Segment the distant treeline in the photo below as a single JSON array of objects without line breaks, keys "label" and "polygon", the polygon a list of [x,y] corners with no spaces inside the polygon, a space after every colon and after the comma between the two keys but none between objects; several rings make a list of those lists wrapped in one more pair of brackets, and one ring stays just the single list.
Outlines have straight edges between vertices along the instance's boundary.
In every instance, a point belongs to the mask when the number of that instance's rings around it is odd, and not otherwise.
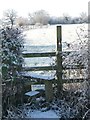
[{"label": "distant treeline", "polygon": [[88,23],[88,15],[84,12],[83,12],[77,17],[71,17],[71,16],[67,14],[63,14],[62,16],[58,17],[54,16],[50,16],[45,10],[39,10],[35,12],[31,13],[28,14],[27,18],[18,16],[16,11],[11,9],[12,10],[7,10],[4,12],[3,19],[1,19],[1,24],[8,24],[10,25],[11,23],[11,26],[16,25],[20,26],[21,28],[21,26],[36,25],[44,25],[51,24],[49,25],[56,24],[77,24],[84,23]]},{"label": "distant treeline", "polygon": [[84,23],[88,23],[88,17],[87,17],[84,19],[80,17],[75,17],[66,16],[62,17],[51,17],[49,21],[49,24],[77,24]]},{"label": "distant treeline", "polygon": [[54,16],[54,17],[49,15],[45,10],[41,10],[37,11],[31,14],[29,13],[28,19],[29,17],[29,22],[30,24],[34,24],[39,23],[44,25],[45,24],[52,24],[50,25],[55,24],[75,24],[84,23],[88,23],[88,17],[86,13],[87,12],[83,12],[77,17],[71,17],[71,16],[67,14],[63,14],[62,16],[58,17]]}]

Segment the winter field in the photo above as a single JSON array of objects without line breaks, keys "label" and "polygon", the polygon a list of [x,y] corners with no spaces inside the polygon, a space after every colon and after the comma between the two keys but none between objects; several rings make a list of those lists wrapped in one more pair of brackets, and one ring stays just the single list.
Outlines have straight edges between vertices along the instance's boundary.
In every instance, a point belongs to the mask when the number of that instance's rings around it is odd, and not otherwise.
[{"label": "winter field", "polygon": [[[25,39],[26,37],[25,45],[34,46],[46,46],[51,45],[49,46],[54,45],[56,45],[57,41],[56,34],[56,26],[61,26],[59,25],[53,25],[49,26],[45,26],[40,28],[36,28],[30,29],[24,32],[25,36],[26,35]],[[80,29],[78,28],[84,27],[82,28],[88,29],[88,24],[68,24],[66,25],[61,25],[62,27],[62,42],[66,42],[70,43],[75,42],[79,39],[77,33],[81,32],[79,31]]]}]

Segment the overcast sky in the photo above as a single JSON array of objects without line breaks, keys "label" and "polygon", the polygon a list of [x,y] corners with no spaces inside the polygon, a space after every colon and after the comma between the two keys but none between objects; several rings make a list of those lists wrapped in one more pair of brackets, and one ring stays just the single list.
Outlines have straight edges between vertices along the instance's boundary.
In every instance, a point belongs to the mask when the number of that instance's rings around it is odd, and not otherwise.
[{"label": "overcast sky", "polygon": [[31,13],[41,9],[45,10],[52,16],[61,16],[64,14],[62,13],[67,13],[71,16],[80,16],[78,15],[82,12],[84,12],[88,13],[88,1],[90,0],[1,0],[0,3],[0,16],[1,18],[3,14],[3,10],[4,11],[8,9],[15,9],[13,10],[17,11],[18,15],[21,16],[26,16],[24,17],[28,16],[28,13]]}]

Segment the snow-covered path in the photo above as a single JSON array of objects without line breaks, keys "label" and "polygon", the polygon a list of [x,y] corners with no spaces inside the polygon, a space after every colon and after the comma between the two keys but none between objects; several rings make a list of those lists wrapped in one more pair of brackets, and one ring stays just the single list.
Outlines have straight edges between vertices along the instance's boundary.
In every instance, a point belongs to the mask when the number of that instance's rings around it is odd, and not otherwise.
[{"label": "snow-covered path", "polygon": [[[43,112],[36,110],[30,113],[30,118],[49,118],[47,119],[51,118],[49,119],[54,118],[54,120],[59,120],[59,118],[54,111],[50,110],[46,111],[47,112]],[[28,117],[29,117],[29,116],[28,115]]]}]

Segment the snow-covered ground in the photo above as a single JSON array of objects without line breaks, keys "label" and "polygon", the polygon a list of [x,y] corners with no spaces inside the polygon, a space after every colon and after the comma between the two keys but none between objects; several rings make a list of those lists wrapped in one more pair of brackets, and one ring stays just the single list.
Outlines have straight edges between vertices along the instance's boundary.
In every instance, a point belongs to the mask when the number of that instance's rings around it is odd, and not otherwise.
[{"label": "snow-covered ground", "polygon": [[[25,36],[26,34],[25,38],[26,38],[25,44],[30,45],[36,45],[34,46],[38,45],[42,45],[40,46],[45,45],[56,45],[57,41],[56,32],[56,26],[58,25],[52,25],[50,26],[45,28],[45,27],[35,29],[31,29],[27,31],[24,32]],[[61,25],[62,27],[62,41],[65,42],[66,42],[70,43],[75,41],[79,38],[78,37],[77,33],[80,27],[82,27],[82,26],[88,29],[88,25],[86,24],[70,24],[68,25]]]},{"label": "snow-covered ground", "polygon": [[[41,112],[41,111],[36,110],[32,112],[31,112],[30,116],[32,117],[30,118],[57,118],[54,120],[59,120],[59,118],[54,111],[50,110],[45,112]],[[29,116],[28,115],[28,117],[29,117]]]}]

